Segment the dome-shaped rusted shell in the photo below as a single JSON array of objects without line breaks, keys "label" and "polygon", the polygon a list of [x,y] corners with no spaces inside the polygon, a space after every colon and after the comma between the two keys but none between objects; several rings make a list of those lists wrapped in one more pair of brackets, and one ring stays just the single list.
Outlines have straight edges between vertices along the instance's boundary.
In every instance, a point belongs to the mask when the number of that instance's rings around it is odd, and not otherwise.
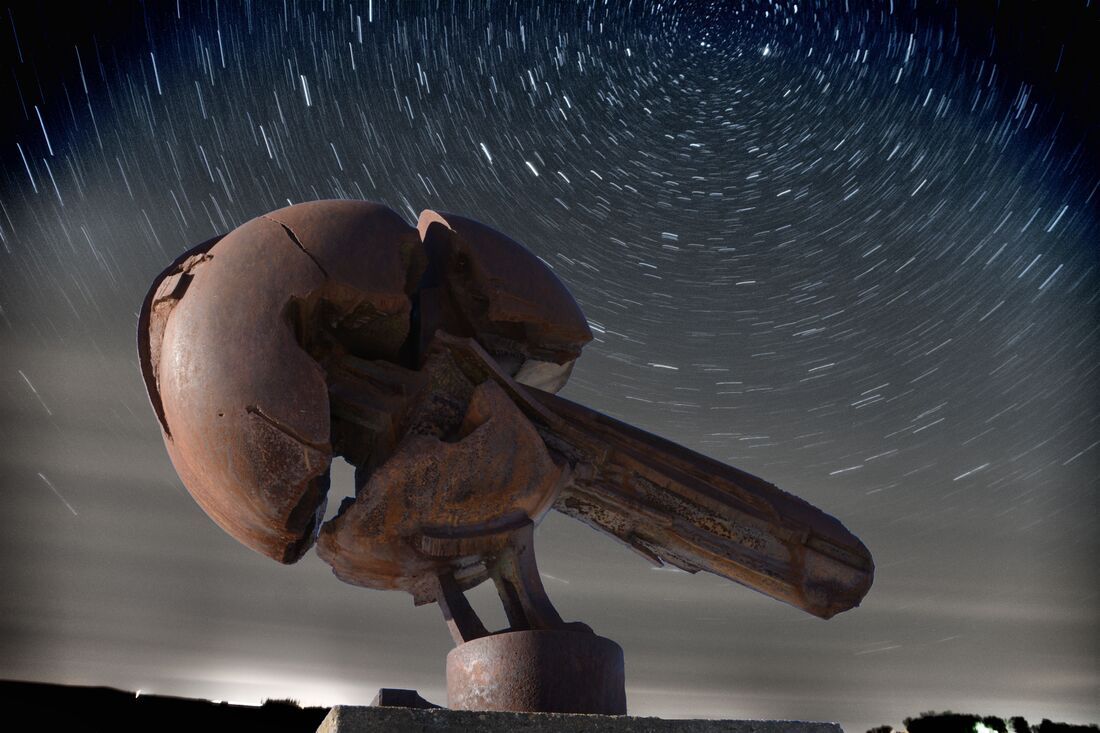
[{"label": "dome-shaped rusted shell", "polygon": [[245,545],[283,563],[296,561],[311,545],[323,513],[331,457],[329,400],[324,369],[303,346],[317,317],[344,319],[348,333],[374,335],[381,354],[397,351],[408,331],[410,260],[416,257],[417,233],[388,208],[365,202],[323,201],[289,207],[252,220],[174,263],[154,284],[143,307],[139,349],[144,374],[172,462],[190,493],[216,523]]},{"label": "dome-shaped rusted shell", "polygon": [[314,315],[330,322],[309,324],[316,328],[338,330],[344,346],[359,356],[395,360],[408,334],[411,304],[409,293],[415,290],[425,264],[418,233],[395,212],[384,205],[364,201],[321,200],[298,204],[274,211],[261,217],[281,224],[291,238],[313,259],[326,277],[324,288],[312,294],[314,301],[325,301],[325,311]]},{"label": "dome-shaped rusted shell", "polygon": [[[521,382],[556,392],[564,383],[572,364],[592,335],[582,311],[565,286],[546,263],[524,246],[500,232],[476,220],[450,213],[425,210],[419,217],[418,229],[431,253],[433,235],[446,238],[445,279],[450,296],[472,333],[482,345]],[[533,375],[536,370],[557,372],[560,376],[555,380],[540,379]]]}]

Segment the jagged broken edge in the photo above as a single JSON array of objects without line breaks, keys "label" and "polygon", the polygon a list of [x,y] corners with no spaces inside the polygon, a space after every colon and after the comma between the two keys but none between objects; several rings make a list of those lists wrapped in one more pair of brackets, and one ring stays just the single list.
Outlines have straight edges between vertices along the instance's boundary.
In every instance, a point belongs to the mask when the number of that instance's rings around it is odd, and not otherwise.
[{"label": "jagged broken edge", "polygon": [[138,315],[137,328],[137,345],[140,369],[151,405],[166,436],[171,434],[167,421],[157,383],[157,376],[153,371],[149,330],[154,298],[164,280],[180,271],[184,262],[193,257],[206,254],[226,235],[219,234],[182,253],[167,267],[157,275],[145,297]]}]

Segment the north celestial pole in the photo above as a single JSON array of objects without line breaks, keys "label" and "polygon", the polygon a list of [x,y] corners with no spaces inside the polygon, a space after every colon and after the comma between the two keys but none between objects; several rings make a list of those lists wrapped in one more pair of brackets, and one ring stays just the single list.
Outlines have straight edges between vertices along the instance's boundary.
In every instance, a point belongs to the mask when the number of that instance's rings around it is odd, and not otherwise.
[{"label": "north celestial pole", "polygon": [[[625,647],[630,711],[657,716],[833,718],[855,732],[934,708],[1098,723],[1097,478],[1100,473],[1098,199],[1095,5],[894,3],[496,3],[144,3],[65,11],[19,3],[4,8],[2,97],[8,122],[0,187],[0,579],[0,676],[250,701],[289,696],[309,703],[368,702],[379,686],[411,687],[442,701],[442,656],[451,644],[434,608],[413,609],[405,596],[345,587],[312,554],[293,567],[276,566],[225,537],[184,492],[167,460],[135,361],[136,313],[150,279],[184,249],[289,202],[338,197],[379,200],[413,221],[423,207],[466,212],[515,237],[546,260],[575,295],[596,333],[563,395],[766,478],[842,519],[876,556],[876,584],[860,608],[823,622],[712,577],[653,571],[626,549],[555,516],[539,529],[540,567],[559,608]],[[349,470],[339,470],[330,506],[352,490]]]}]

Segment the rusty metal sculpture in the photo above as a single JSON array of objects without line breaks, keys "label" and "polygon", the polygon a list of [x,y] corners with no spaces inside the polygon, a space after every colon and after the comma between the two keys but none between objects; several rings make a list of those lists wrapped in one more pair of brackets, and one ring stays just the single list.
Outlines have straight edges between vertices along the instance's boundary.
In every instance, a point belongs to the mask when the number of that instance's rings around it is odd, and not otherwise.
[{"label": "rusty metal sculpture", "polygon": [[[282,563],[294,563],[314,544],[340,580],[363,587],[409,591],[417,604],[438,602],[457,645],[448,656],[448,703],[455,708],[625,713],[622,649],[582,624],[563,622],[545,593],[534,561],[533,528],[552,507],[622,541],[655,564],[715,573],[826,619],[857,605],[872,583],[873,563],[865,546],[833,517],[755,477],[556,396],[591,334],[580,309],[549,267],[517,242],[478,222],[458,215],[424,211],[415,229],[385,206],[361,201],[319,201],[295,205],[258,217],[183,254],[156,279],[142,307],[138,339],[141,368],[171,461],[195,500],[218,525],[245,545]],[[464,598],[463,591],[492,578],[511,628],[490,634]],[[338,454],[355,466],[355,492],[324,525],[330,461]]]}]

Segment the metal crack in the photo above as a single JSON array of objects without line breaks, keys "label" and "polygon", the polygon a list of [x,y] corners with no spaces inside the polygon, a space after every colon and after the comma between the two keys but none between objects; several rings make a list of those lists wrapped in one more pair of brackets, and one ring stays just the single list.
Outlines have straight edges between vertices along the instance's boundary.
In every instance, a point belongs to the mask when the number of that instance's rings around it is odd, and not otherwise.
[{"label": "metal crack", "polygon": [[277,224],[282,227],[293,243],[305,254],[312,260],[326,278],[328,277],[328,273],[317,258],[313,254],[308,251],[300,240],[290,227],[283,223],[267,215],[262,215],[261,218]]}]

